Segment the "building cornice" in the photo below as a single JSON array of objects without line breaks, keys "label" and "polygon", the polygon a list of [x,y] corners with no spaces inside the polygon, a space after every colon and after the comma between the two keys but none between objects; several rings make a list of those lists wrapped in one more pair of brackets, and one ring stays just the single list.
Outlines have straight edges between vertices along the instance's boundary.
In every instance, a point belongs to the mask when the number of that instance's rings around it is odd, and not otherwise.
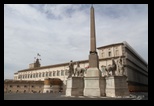
[{"label": "building cornice", "polygon": [[[29,69],[25,69],[18,71],[18,73],[21,72],[29,71],[33,71],[43,69],[55,67],[64,66],[68,66],[69,64],[69,62],[65,63],[57,64],[45,66],[34,68]],[[81,63],[85,63],[89,61],[90,60],[82,60],[78,61],[73,61],[74,63],[78,62]]]},{"label": "building cornice", "polygon": [[124,41],[120,43],[116,43],[103,46],[96,48],[99,49],[106,48],[115,46],[120,45],[124,45],[124,47],[125,47],[131,52],[142,62],[146,65],[148,66],[148,64],[136,51],[125,41]]},{"label": "building cornice", "polygon": [[123,45],[123,43],[113,43],[115,44],[111,44],[99,47],[96,49],[99,49],[111,47],[119,45]]},{"label": "building cornice", "polygon": [[147,66],[148,66],[148,63],[135,51],[125,40],[123,43],[126,48],[133,54],[143,63]]},{"label": "building cornice", "polygon": [[[125,47],[130,51],[142,62],[148,66],[147,61],[146,63],[144,59],[142,59],[142,58],[129,44],[125,41],[121,43],[116,43],[104,46],[99,47],[96,49],[100,49],[110,47],[119,45],[123,45]],[[64,66],[68,66],[69,64],[69,62],[65,63],[63,63],[51,65],[43,66],[29,69],[18,70],[20,71],[17,72],[13,74],[18,74],[20,72],[32,71],[44,69],[49,68],[57,67]],[[74,63],[77,62],[82,63],[86,63],[90,61],[88,60],[81,60],[77,61],[73,61]],[[112,58],[114,57],[109,57],[110,58],[103,58],[99,59],[99,61],[102,60],[110,59]],[[119,56],[115,57],[114,58],[118,58],[117,57]]]}]

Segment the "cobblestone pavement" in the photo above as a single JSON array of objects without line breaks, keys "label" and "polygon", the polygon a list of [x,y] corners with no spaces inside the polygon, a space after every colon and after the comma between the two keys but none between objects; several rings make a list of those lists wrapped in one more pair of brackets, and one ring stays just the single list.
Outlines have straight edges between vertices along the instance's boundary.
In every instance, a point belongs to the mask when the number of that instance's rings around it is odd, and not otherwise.
[{"label": "cobblestone pavement", "polygon": [[94,97],[78,96],[65,96],[64,94],[60,93],[33,93],[35,94],[29,93],[8,93],[4,94],[4,100],[148,100],[148,93],[131,93],[130,96],[124,97]]}]

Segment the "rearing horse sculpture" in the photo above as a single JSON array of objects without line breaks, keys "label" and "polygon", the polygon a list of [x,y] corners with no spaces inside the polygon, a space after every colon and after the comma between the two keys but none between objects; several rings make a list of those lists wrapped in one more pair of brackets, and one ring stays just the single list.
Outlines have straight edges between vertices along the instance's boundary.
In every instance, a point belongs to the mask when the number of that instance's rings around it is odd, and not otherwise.
[{"label": "rearing horse sculpture", "polygon": [[75,72],[74,76],[83,77],[86,70],[86,69],[80,67],[79,63],[77,61],[77,67],[75,68]]},{"label": "rearing horse sculpture", "polygon": [[112,72],[112,75],[115,76],[115,72],[117,67],[116,68],[116,64],[113,58],[112,59],[112,65],[108,64],[110,65],[106,66],[105,70],[107,71],[107,76],[109,76],[109,73]]}]

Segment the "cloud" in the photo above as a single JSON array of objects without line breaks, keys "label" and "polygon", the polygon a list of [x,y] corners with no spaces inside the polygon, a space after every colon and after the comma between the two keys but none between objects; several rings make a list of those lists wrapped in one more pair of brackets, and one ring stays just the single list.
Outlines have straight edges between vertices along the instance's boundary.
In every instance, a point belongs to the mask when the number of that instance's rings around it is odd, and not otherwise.
[{"label": "cloud", "polygon": [[[71,60],[81,60],[88,59],[90,42],[90,4],[29,4],[5,4],[4,7],[4,61],[5,65],[4,72],[4,79],[13,78],[13,74],[19,70],[28,68],[28,65],[33,62],[35,57],[37,53],[41,54],[42,61],[41,62],[42,66],[60,63],[68,62]],[[134,4],[136,5],[128,4],[94,4],[95,12],[96,35],[97,43],[97,47],[118,42],[126,41],[148,62],[148,5],[144,4]]]}]

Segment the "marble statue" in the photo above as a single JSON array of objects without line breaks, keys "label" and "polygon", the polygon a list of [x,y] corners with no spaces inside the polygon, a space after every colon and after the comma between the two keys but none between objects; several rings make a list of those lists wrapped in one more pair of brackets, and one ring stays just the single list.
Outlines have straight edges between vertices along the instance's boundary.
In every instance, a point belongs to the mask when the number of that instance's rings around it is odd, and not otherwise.
[{"label": "marble statue", "polygon": [[119,57],[119,59],[117,61],[117,75],[119,76],[123,76],[124,74],[124,67],[123,62],[121,57]]},{"label": "marble statue", "polygon": [[101,69],[101,76],[106,76],[106,66],[103,66],[102,64]]},{"label": "marble statue", "polygon": [[76,69],[75,67],[75,72],[74,76],[81,77],[85,76],[84,75],[84,71],[85,73],[86,69],[80,67],[80,66],[79,62],[76,63],[77,65]]},{"label": "marble statue", "polygon": [[107,73],[107,76],[111,75],[108,73],[112,73],[112,76],[115,76],[115,72],[117,67],[116,68],[116,64],[113,58],[112,59],[112,66],[110,63],[108,66],[107,65],[105,69]]},{"label": "marble statue", "polygon": [[68,78],[72,77],[72,76],[74,73],[74,64],[72,60],[71,60],[69,64],[68,77]]}]

